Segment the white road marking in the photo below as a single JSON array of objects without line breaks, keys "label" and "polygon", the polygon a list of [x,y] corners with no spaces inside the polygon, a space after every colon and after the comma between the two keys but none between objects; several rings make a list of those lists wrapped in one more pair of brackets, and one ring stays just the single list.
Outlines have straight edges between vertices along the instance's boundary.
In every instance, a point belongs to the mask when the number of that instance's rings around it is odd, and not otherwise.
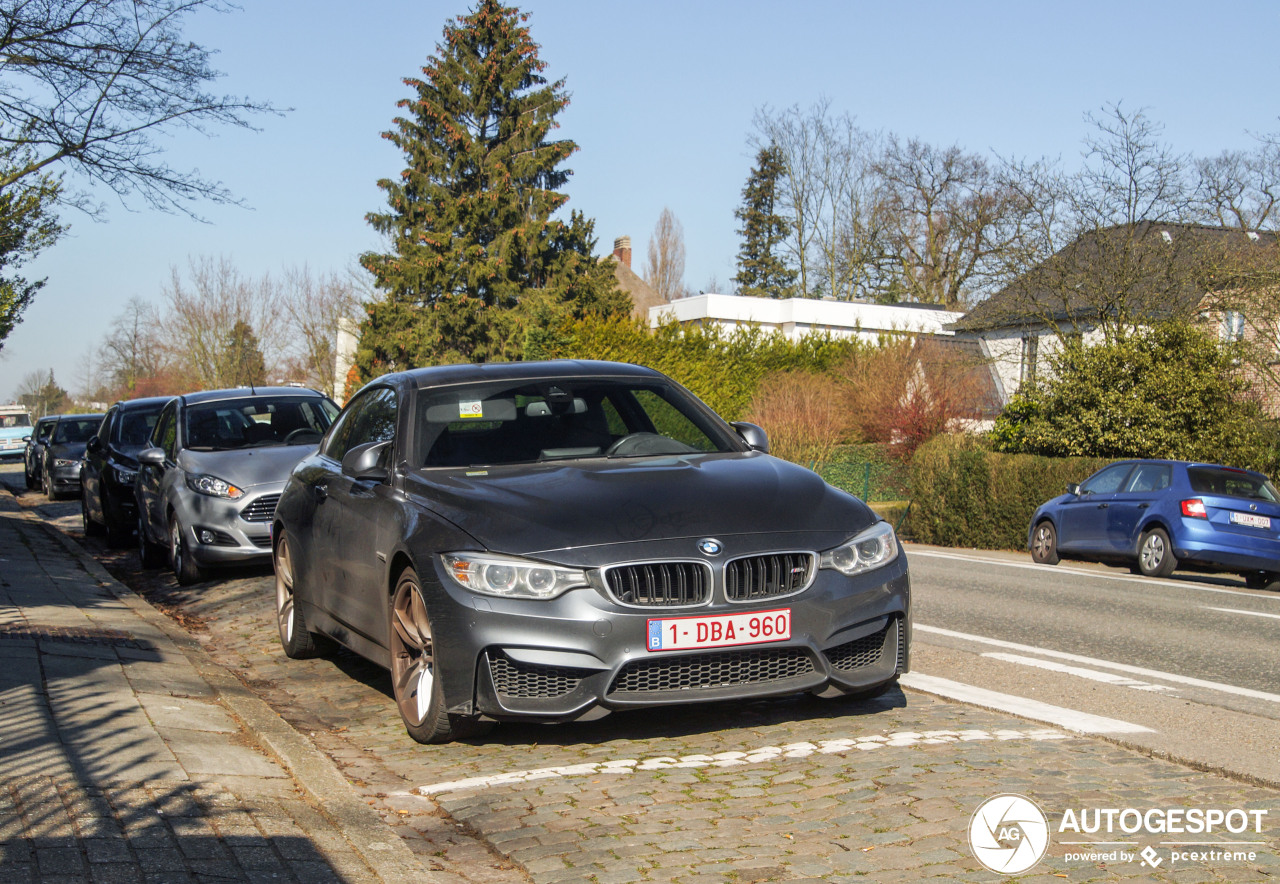
[{"label": "white road marking", "polygon": [[1150,729],[1139,725],[1095,715],[1030,699],[997,692],[949,680],[917,673],[909,673],[901,676],[900,683],[904,686],[939,696],[1050,723],[1079,733],[1106,734],[1154,732]]},{"label": "white road marking", "polygon": [[1002,729],[991,731],[977,729],[916,732],[905,731],[865,736],[761,747],[745,751],[728,751],[712,755],[658,756],[645,759],[621,759],[509,772],[421,786],[413,790],[415,794],[428,795],[525,783],[554,778],[603,775],[629,775],[637,772],[710,767],[729,767],[807,757],[814,754],[843,754],[860,751],[964,742],[1026,740],[1037,741],[1070,740],[1071,736],[1055,729],[1037,728],[1033,729]]},{"label": "white road marking", "polygon": [[1101,579],[1168,587],[1222,594],[1241,596],[1256,599],[1280,601],[1280,597],[1273,594],[1261,595],[1257,593],[1206,586],[1183,581],[1166,580],[1130,575],[1111,574],[1084,568],[1075,568],[1059,565],[1055,566],[1013,561],[997,558],[918,549],[907,547],[908,558],[919,556],[949,559],[1048,572],[1069,573]]},{"label": "white road marking", "polygon": [[919,632],[936,634],[1027,653],[1093,666],[1097,666],[1144,677],[1202,688],[1274,703],[1280,703],[1280,695],[1257,690],[1190,677],[1063,652],[969,634],[915,623],[912,629]]},{"label": "white road marking", "polygon": [[1176,689],[1163,685],[1156,685],[1140,681],[1116,674],[1062,664],[1031,657],[1000,652],[987,652],[980,656],[1067,674],[1099,682],[1146,691],[1172,691]]},{"label": "white road marking", "polygon": [[1280,619],[1280,614],[1274,614],[1259,612],[1236,609],[1206,606],[1201,606],[1208,610],[1239,614],[1269,618]]}]

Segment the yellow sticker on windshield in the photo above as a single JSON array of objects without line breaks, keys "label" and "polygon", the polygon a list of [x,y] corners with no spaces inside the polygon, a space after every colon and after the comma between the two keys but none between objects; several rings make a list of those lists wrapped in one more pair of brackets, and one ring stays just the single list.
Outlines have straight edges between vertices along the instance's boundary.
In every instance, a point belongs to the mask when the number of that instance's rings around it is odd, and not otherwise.
[{"label": "yellow sticker on windshield", "polygon": [[483,418],[483,405],[482,401],[465,401],[459,403],[459,414],[460,418],[469,419]]}]

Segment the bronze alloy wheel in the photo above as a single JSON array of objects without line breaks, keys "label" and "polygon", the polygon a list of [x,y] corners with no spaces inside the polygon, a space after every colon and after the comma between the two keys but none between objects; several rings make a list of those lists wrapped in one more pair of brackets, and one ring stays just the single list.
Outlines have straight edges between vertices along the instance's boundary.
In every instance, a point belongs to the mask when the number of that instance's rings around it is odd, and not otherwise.
[{"label": "bronze alloy wheel", "polygon": [[416,573],[411,569],[405,569],[397,582],[391,605],[389,637],[393,694],[408,732],[417,742],[428,743],[448,742],[457,736],[445,711],[442,686],[436,676],[435,647],[431,625]]},{"label": "bronze alloy wheel", "polygon": [[276,616],[281,645],[287,657],[301,659],[320,656],[332,648],[332,639],[309,631],[297,602],[295,594],[295,572],[291,547],[286,537],[280,536],[275,546],[273,555],[276,589]]}]

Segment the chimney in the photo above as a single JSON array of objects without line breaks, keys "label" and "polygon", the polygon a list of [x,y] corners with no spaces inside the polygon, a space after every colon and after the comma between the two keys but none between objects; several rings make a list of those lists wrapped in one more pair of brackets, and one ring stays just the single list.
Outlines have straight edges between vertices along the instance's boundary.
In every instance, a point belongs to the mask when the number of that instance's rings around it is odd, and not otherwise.
[{"label": "chimney", "polygon": [[614,243],[613,256],[623,265],[630,269],[631,267],[631,257],[632,253],[631,240],[630,236],[622,236],[615,239]]}]

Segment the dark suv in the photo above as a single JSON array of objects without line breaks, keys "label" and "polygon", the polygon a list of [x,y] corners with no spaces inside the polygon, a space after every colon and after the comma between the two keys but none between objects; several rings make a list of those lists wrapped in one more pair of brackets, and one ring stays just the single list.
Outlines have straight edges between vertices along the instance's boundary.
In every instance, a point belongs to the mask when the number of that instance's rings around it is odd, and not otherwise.
[{"label": "dark suv", "polygon": [[136,526],[137,512],[134,485],[138,468],[137,453],[148,446],[148,440],[162,409],[172,397],[153,397],[115,403],[107,412],[97,434],[88,441],[81,471],[82,516],[86,535],[105,535],[112,546],[121,546],[128,542]]},{"label": "dark suv", "polygon": [[96,434],[104,414],[73,414],[59,417],[43,448],[42,489],[50,500],[56,500],[65,492],[79,492],[80,482],[80,465],[88,440]]}]

